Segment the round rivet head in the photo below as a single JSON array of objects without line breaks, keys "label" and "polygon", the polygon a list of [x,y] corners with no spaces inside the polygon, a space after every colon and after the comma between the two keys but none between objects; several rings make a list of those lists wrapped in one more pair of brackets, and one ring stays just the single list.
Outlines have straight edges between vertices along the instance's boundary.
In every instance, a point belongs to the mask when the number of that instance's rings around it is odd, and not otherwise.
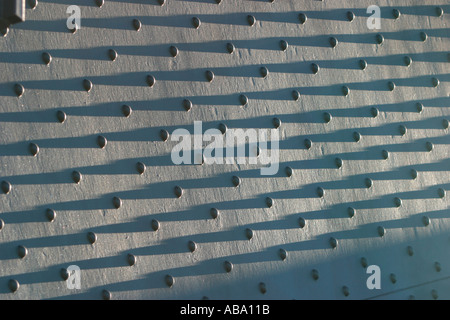
[{"label": "round rivet head", "polygon": [[394,203],[396,207],[401,207],[402,205],[402,200],[400,198],[396,197],[394,199]]},{"label": "round rivet head", "polygon": [[30,143],[29,145],[29,149],[30,153],[34,156],[38,156],[37,155],[39,152],[39,147],[38,145],[34,143]]},{"label": "round rivet head", "polygon": [[3,229],[5,224],[3,220],[1,218],[0,220],[0,231]]},{"label": "round rivet head", "polygon": [[348,215],[351,219],[352,218],[355,216],[356,212],[356,211],[353,207],[349,207],[347,210]]},{"label": "round rivet head", "polygon": [[159,2],[160,6],[164,6],[164,5],[166,1],[167,0],[158,0],[158,4]]},{"label": "round rivet head", "polygon": [[63,280],[66,281],[69,277],[70,275],[67,269],[66,268],[62,268],[60,271],[60,275]]},{"label": "round rivet head", "polygon": [[252,229],[248,228],[245,230],[245,234],[248,240],[251,240],[253,237],[254,233]]},{"label": "round rivet head", "polygon": [[432,151],[434,147],[432,143],[431,142],[427,142],[426,145],[426,149],[430,152]]},{"label": "round rivet head", "polygon": [[341,90],[342,90],[343,95],[347,97],[349,95],[350,91],[350,90],[347,86],[343,86]]},{"label": "round rivet head", "polygon": [[20,245],[20,246],[17,247],[17,251],[19,258],[23,259],[28,253],[28,249],[25,247]]},{"label": "round rivet head", "polygon": [[191,101],[187,99],[184,99],[182,104],[183,104],[184,109],[188,112],[191,110],[193,105]]},{"label": "round rivet head", "polygon": [[1,188],[3,192],[3,193],[7,194],[11,191],[12,187],[10,183],[7,181],[2,181],[1,184]]},{"label": "round rivet head", "polygon": [[214,80],[214,76],[215,77],[213,72],[209,70],[205,72],[206,79],[210,82],[212,82]]},{"label": "round rivet head", "polygon": [[342,292],[346,297],[350,295],[350,292],[348,287],[347,286],[343,286],[342,288]]},{"label": "round rivet head", "polygon": [[88,92],[90,92],[92,89],[93,85],[91,81],[87,79],[84,79],[83,82],[83,88]]},{"label": "round rivet head", "polygon": [[25,88],[20,84],[18,83],[14,85],[14,90],[17,96],[20,97],[24,94]]},{"label": "round rivet head", "polygon": [[425,226],[429,226],[430,222],[430,218],[427,216],[423,216],[422,218],[422,222],[424,225]]},{"label": "round rivet head", "polygon": [[248,104],[248,98],[247,96],[242,94],[243,95],[240,95],[239,99],[242,106],[244,106]]},{"label": "round rivet head", "polygon": [[386,150],[382,150],[382,155],[383,159],[387,160],[388,158],[389,160],[389,152]]},{"label": "round rivet head", "polygon": [[292,97],[294,101],[298,101],[300,98],[300,94],[297,90],[293,90],[292,93]]},{"label": "round rivet head", "polygon": [[442,17],[444,15],[444,11],[443,8],[439,7],[436,7],[436,13],[437,17]]},{"label": "round rivet head", "polygon": [[304,144],[306,148],[306,149],[310,149],[312,146],[312,141],[308,139],[306,139],[304,140]]},{"label": "round rivet head", "polygon": [[338,169],[342,168],[343,164],[343,160],[340,158],[335,158],[335,164]]},{"label": "round rivet head", "polygon": [[133,19],[133,22],[132,23],[135,30],[138,31],[141,29],[142,25],[141,21],[137,19]]},{"label": "round rivet head", "polygon": [[103,300],[110,300],[112,299],[112,295],[111,292],[105,289],[105,290],[102,291],[102,296]]},{"label": "round rivet head", "polygon": [[95,0],[96,3],[98,7],[102,7],[104,4],[104,0]]},{"label": "round rivet head", "polygon": [[392,13],[394,18],[396,19],[400,18],[401,14],[401,12],[397,9],[393,9]]},{"label": "round rivet head", "polygon": [[192,252],[196,251],[197,248],[197,244],[193,241],[189,241],[188,244],[188,248],[190,252]]},{"label": "round rivet head", "polygon": [[136,256],[132,254],[128,254],[127,257],[127,261],[130,266],[136,265],[135,264],[137,260]]},{"label": "round rivet head", "polygon": [[313,269],[311,272],[311,276],[313,279],[313,280],[317,281],[319,278],[319,271],[317,269]]},{"label": "round rivet head", "polygon": [[170,275],[166,275],[165,277],[165,281],[166,285],[170,288],[174,285],[175,281],[174,277]]},{"label": "round rivet head", "polygon": [[11,291],[11,292],[15,292],[19,289],[20,285],[18,281],[14,279],[11,279],[10,281],[9,279],[8,286]]},{"label": "round rivet head", "polygon": [[56,218],[56,213],[52,208],[51,210],[50,208],[46,210],[46,215],[47,219],[49,222],[53,222]]},{"label": "round rivet head", "polygon": [[228,273],[232,271],[233,267],[233,264],[231,262],[227,261],[224,262],[224,267],[226,271],[227,273],[228,271]]},{"label": "round rivet head", "polygon": [[388,83],[388,87],[390,91],[394,91],[396,87],[395,83],[391,81],[389,82]]},{"label": "round rivet head", "polygon": [[158,231],[160,228],[160,224],[158,220],[154,219],[151,222],[151,227],[154,231]]},{"label": "round rivet head", "polygon": [[38,0],[28,0],[28,3],[31,9],[33,10],[37,7],[38,3]]},{"label": "round rivet head", "polygon": [[177,197],[177,198],[181,198],[183,194],[183,190],[180,186],[176,186],[174,189],[174,192]]},{"label": "round rivet head", "polygon": [[156,81],[155,77],[151,75],[147,75],[146,80],[147,83],[149,87],[153,87],[155,85]]},{"label": "round rivet head", "polygon": [[428,35],[424,32],[421,32],[420,35],[420,39],[424,42],[428,39]]},{"label": "round rivet head", "polygon": [[383,237],[385,235],[386,231],[384,227],[380,226],[377,228],[377,232],[380,237]]},{"label": "round rivet head", "polygon": [[431,295],[434,300],[437,300],[439,296],[438,297],[438,293],[436,289],[435,291],[434,288],[431,292]]},{"label": "round rivet head", "polygon": [[241,183],[241,179],[237,176],[233,176],[232,178],[232,182],[235,187],[238,187]]},{"label": "round rivet head", "polygon": [[417,102],[416,107],[418,113],[422,113],[424,109],[424,107],[422,103],[418,103]]},{"label": "round rivet head", "polygon": [[225,124],[221,123],[218,125],[218,129],[222,132],[220,133],[225,134],[227,131],[227,126]]},{"label": "round rivet head", "polygon": [[438,87],[440,83],[439,79],[435,78],[432,78],[432,83],[433,87]]},{"label": "round rivet head", "polygon": [[298,223],[300,228],[303,229],[306,225],[306,220],[304,218],[300,217],[299,216]]},{"label": "round rivet head", "polygon": [[305,24],[307,20],[307,16],[303,13],[300,13],[298,17],[299,20],[301,24]]},{"label": "round rivet head", "polygon": [[250,15],[247,16],[247,21],[250,26],[254,26],[256,22],[256,18],[254,16]]},{"label": "round rivet head", "polygon": [[74,34],[78,31],[80,27],[75,23],[74,22],[73,28],[69,28],[69,31],[73,34]]},{"label": "round rivet head", "polygon": [[89,243],[94,244],[96,242],[97,238],[96,234],[92,232],[88,232],[87,237],[87,238],[89,242]]},{"label": "round rivet head", "polygon": [[260,282],[258,288],[259,286],[259,291],[263,294],[265,294],[267,292],[267,288],[265,283],[264,282]]},{"label": "round rivet head", "polygon": [[332,48],[334,48],[338,45],[338,41],[337,38],[333,37],[330,37],[329,40],[329,42]]},{"label": "round rivet head", "polygon": [[325,193],[324,189],[320,187],[319,186],[316,190],[317,194],[319,198],[323,198],[324,197],[324,193]]},{"label": "round rivet head", "polygon": [[440,272],[442,270],[441,265],[439,262],[435,262],[434,266],[436,271],[436,272]]},{"label": "round rivet head", "polygon": [[287,167],[286,166],[285,171],[287,177],[291,177],[293,174],[293,169],[291,167]]},{"label": "round rivet head", "polygon": [[391,273],[393,274],[390,274],[390,280],[394,285],[397,281],[397,278],[395,274]]},{"label": "round rivet head", "polygon": [[82,175],[81,173],[77,171],[73,171],[72,174],[72,178],[75,183],[78,184],[80,183],[82,179]]},{"label": "round rivet head", "polygon": [[117,59],[118,55],[117,51],[113,49],[109,49],[108,51],[108,55],[111,61],[115,61]]},{"label": "round rivet head", "polygon": [[368,266],[368,262],[366,258],[364,257],[362,257],[360,261],[361,265],[363,268],[367,268]]},{"label": "round rivet head", "polygon": [[45,64],[48,65],[50,64],[52,60],[52,56],[47,52],[43,52],[45,53],[42,53],[42,59]]},{"label": "round rivet head", "polygon": [[122,112],[124,116],[128,118],[130,116],[132,112],[132,108],[128,105],[122,105]]},{"label": "round rivet head", "polygon": [[410,174],[411,174],[411,178],[414,180],[418,177],[418,173],[415,169],[411,169]]},{"label": "round rivet head", "polygon": [[260,70],[259,70],[262,77],[265,78],[268,76],[269,72],[269,70],[265,67],[261,67]]},{"label": "round rivet head", "polygon": [[399,132],[402,136],[406,135],[407,131],[407,129],[404,125],[400,125],[399,128]]},{"label": "round rivet head", "polygon": [[271,208],[273,206],[274,202],[272,198],[268,197],[267,197],[265,201],[268,208]]},{"label": "round rivet head", "polygon": [[336,248],[338,244],[338,240],[333,237],[332,236],[329,240],[329,245],[330,243],[331,248],[335,249]]},{"label": "round rivet head", "polygon": [[279,44],[280,44],[280,47],[282,51],[286,51],[288,48],[288,42],[284,40],[281,40]]},{"label": "round rivet head", "polygon": [[274,127],[274,128],[278,129],[281,125],[281,120],[278,118],[274,118],[272,119],[272,123]]},{"label": "round rivet head", "polygon": [[379,112],[378,108],[374,107],[372,107],[371,110],[371,114],[373,118],[374,118],[378,117],[379,113]]},{"label": "round rivet head", "polygon": [[122,206],[122,200],[118,197],[113,197],[113,200],[112,201],[115,208],[118,209]]},{"label": "round rivet head", "polygon": [[279,250],[279,255],[281,259],[282,261],[283,259],[283,261],[287,259],[288,254],[286,250],[282,249]]},{"label": "round rivet head", "polygon": [[56,117],[57,119],[60,123],[64,123],[67,117],[66,113],[60,110],[59,109],[56,113]]},{"label": "round rivet head", "polygon": [[355,15],[352,11],[348,11],[346,15],[347,15],[347,19],[350,23],[351,22],[355,19]]},{"label": "round rivet head", "polygon": [[359,64],[361,70],[365,70],[367,68],[368,64],[366,60],[361,60],[360,59]]},{"label": "round rivet head", "polygon": [[193,17],[191,21],[194,28],[197,29],[201,26],[201,22],[199,18],[197,17]]},{"label": "round rivet head", "polygon": [[442,188],[439,188],[438,191],[438,196],[441,198],[445,198],[446,194],[446,190]]},{"label": "round rivet head", "polygon": [[107,143],[107,139],[103,136],[98,136],[97,139],[97,143],[99,147],[103,149],[104,148],[106,147]]},{"label": "round rivet head", "polygon": [[218,209],[216,208],[211,208],[210,210],[210,214],[213,219],[217,219],[219,217],[219,213],[220,214]]},{"label": "round rivet head", "polygon": [[311,69],[313,73],[313,74],[317,74],[320,70],[320,69],[319,65],[318,65],[314,63],[312,64],[311,65]]},{"label": "round rivet head", "polygon": [[360,141],[362,136],[361,135],[359,132],[354,132],[353,134],[353,138],[355,142],[359,142]]},{"label": "round rivet head", "polygon": [[235,46],[231,43],[227,43],[226,47],[227,51],[231,54],[233,54],[235,50]]},{"label": "round rivet head", "polygon": [[445,119],[442,121],[442,125],[444,129],[448,129],[449,127],[449,120]]},{"label": "round rivet head", "polygon": [[384,36],[380,34],[377,34],[375,38],[376,38],[376,42],[381,45],[384,41]]},{"label": "round rivet head", "polygon": [[404,57],[404,62],[407,67],[411,66],[412,62],[413,62],[411,57],[407,56]]},{"label": "round rivet head", "polygon": [[0,34],[4,37],[6,37],[9,31],[9,28],[7,27],[5,28],[0,29]]},{"label": "round rivet head", "polygon": [[414,254],[414,250],[412,246],[408,246],[407,249],[407,253],[409,256],[413,256]]},{"label": "round rivet head", "polygon": [[327,123],[331,122],[332,118],[332,115],[330,113],[326,112],[323,114],[323,118],[325,122],[326,123]]},{"label": "round rivet head", "polygon": [[145,173],[146,167],[146,165],[145,164],[141,162],[137,162],[136,164],[136,168],[137,172],[141,175]]},{"label": "round rivet head", "polygon": [[169,136],[169,134],[167,130],[163,129],[161,130],[160,131],[160,136],[161,140],[165,142],[166,141],[168,140]]}]

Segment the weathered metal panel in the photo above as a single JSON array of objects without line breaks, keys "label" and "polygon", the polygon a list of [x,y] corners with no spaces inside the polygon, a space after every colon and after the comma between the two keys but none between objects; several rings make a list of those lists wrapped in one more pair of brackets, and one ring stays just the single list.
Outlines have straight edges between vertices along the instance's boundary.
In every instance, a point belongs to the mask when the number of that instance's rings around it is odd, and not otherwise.
[{"label": "weathered metal panel", "polygon": [[[0,176],[3,193],[0,198],[0,218],[4,223],[0,233],[0,299],[203,299],[409,299],[450,299],[449,210],[450,167],[448,130],[449,108],[449,2],[441,0],[419,1],[411,0],[391,1],[302,1],[168,0],[163,5],[157,0],[120,1],[42,0],[28,5],[25,22],[12,26],[0,42]],[[229,128],[274,128],[273,118],[280,119],[280,168],[275,176],[261,176],[259,165],[174,165],[170,156],[176,141],[162,140],[159,132],[185,128],[193,133],[195,121],[202,121],[204,130],[224,124]],[[81,289],[69,289],[60,272],[72,265],[80,267]],[[366,284],[369,275],[361,258],[381,269],[381,289],[369,290]],[[381,30],[369,30],[367,8],[374,4],[381,8]],[[68,6],[77,5],[82,15],[75,33],[67,30]],[[127,118],[122,107],[127,104],[133,110]],[[82,180],[75,184],[73,171],[81,173]],[[213,220],[210,209],[217,208],[221,214]],[[190,99],[193,107],[187,112],[183,100]],[[137,165],[143,163],[147,169],[140,175]],[[174,187],[181,187],[184,193],[178,198]],[[248,104],[241,105],[240,95],[248,97]],[[233,176],[240,177],[240,186],[233,185]],[[159,230],[152,229],[152,220],[159,221]],[[208,81],[206,71],[212,71],[215,79]],[[150,87],[147,76],[152,75],[156,81]],[[300,93],[298,101],[293,98],[294,89]],[[261,67],[267,68],[268,76],[263,77]],[[300,229],[299,218],[304,218],[305,226]],[[292,168],[292,176],[286,175],[286,167]],[[300,12],[308,18],[302,25]],[[234,267],[228,273],[226,261]],[[235,46],[230,55],[228,42]],[[190,240],[197,244],[193,253]],[[349,10],[355,17],[349,22]],[[312,142],[308,150],[305,138]]]}]

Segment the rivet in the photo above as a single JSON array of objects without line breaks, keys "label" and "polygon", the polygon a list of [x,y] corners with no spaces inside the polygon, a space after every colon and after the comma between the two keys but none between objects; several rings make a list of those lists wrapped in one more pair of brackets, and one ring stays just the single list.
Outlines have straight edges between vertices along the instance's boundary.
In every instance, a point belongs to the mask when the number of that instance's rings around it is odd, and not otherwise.
[{"label": "rivet", "polygon": [[308,149],[310,149],[312,146],[312,141],[308,139],[305,139],[304,142],[305,147]]},{"label": "rivet", "polygon": [[14,85],[14,90],[17,96],[20,97],[24,94],[25,88],[20,84],[18,83]]},{"label": "rivet", "polygon": [[367,188],[371,188],[373,185],[373,180],[369,178],[366,178],[365,180],[365,184]]},{"label": "rivet", "polygon": [[158,0],[158,3],[161,5],[159,6],[163,6],[165,4],[166,0]]},{"label": "rivet", "polygon": [[169,136],[169,134],[167,130],[163,129],[161,130],[160,131],[160,137],[164,142],[168,140]]},{"label": "rivet", "polygon": [[397,9],[393,9],[392,13],[394,18],[396,19],[400,18],[401,14],[401,12]]},{"label": "rivet", "polygon": [[93,86],[92,82],[90,80],[86,79],[83,80],[83,85],[84,89],[88,92],[90,92]]},{"label": "rivet", "polygon": [[280,47],[282,51],[286,51],[288,48],[288,42],[284,40],[281,40],[280,43]]},{"label": "rivet", "polygon": [[220,4],[222,1],[223,0],[215,0],[217,4]]},{"label": "rivet", "polygon": [[431,292],[431,297],[432,295],[433,299],[437,300],[439,296],[438,297],[438,293],[436,289],[435,291],[434,288]]},{"label": "rivet", "polygon": [[291,177],[293,174],[293,169],[291,167],[287,167],[286,166],[285,171],[287,177]]},{"label": "rivet", "polygon": [[361,264],[363,268],[367,268],[368,266],[368,262],[366,258],[364,257],[362,257],[360,261]]},{"label": "rivet", "polygon": [[235,187],[238,187],[240,185],[241,181],[241,179],[237,176],[233,176],[232,178],[232,182]]},{"label": "rivet", "polygon": [[391,81],[389,82],[388,83],[388,87],[390,91],[394,91],[396,87],[395,83]]},{"label": "rivet", "polygon": [[318,197],[322,198],[324,197],[324,193],[325,193],[324,189],[320,187],[319,186],[316,190]]},{"label": "rivet", "polygon": [[338,169],[342,168],[343,164],[343,160],[340,158],[335,158],[335,163]]},{"label": "rivet", "polygon": [[326,112],[323,114],[324,121],[327,123],[329,123],[332,119],[332,117],[330,113]]},{"label": "rivet", "polygon": [[379,113],[379,112],[378,108],[374,107],[372,107],[371,110],[372,117],[374,118],[378,117]]},{"label": "rivet", "polygon": [[300,228],[303,229],[306,225],[306,220],[304,218],[300,217],[299,216],[298,223]]},{"label": "rivet", "polygon": [[176,57],[178,55],[179,51],[177,47],[175,46],[170,46],[169,51],[172,57]]},{"label": "rivet", "polygon": [[338,41],[337,38],[333,37],[330,37],[329,40],[329,42],[332,48],[334,48],[338,45]]},{"label": "rivet", "polygon": [[197,17],[193,17],[192,20],[192,24],[196,30],[197,29],[200,27],[201,23],[200,19]]},{"label": "rivet", "polygon": [[228,271],[228,273],[232,271],[233,267],[233,264],[231,262],[227,261],[224,262],[224,267],[226,271],[227,273]]},{"label": "rivet", "polygon": [[46,211],[46,216],[49,222],[53,222],[55,220],[56,216],[56,212],[52,209],[48,208]]},{"label": "rivet", "polygon": [[17,247],[17,251],[19,258],[23,259],[28,253],[28,249],[25,247],[21,245]]},{"label": "rivet", "polygon": [[263,78],[266,78],[268,76],[269,72],[269,70],[265,67],[261,67],[260,69],[260,73]]},{"label": "rivet", "polygon": [[39,147],[38,145],[34,143],[30,143],[29,146],[29,150],[32,155],[35,156],[39,153]]},{"label": "rivet", "polygon": [[240,95],[239,99],[242,106],[244,106],[248,104],[248,98],[247,96],[242,94],[243,95]]},{"label": "rivet", "polygon": [[219,213],[220,214],[218,209],[216,208],[211,208],[210,210],[210,214],[213,219],[217,219],[219,217]]},{"label": "rivet", "polygon": [[125,117],[129,117],[130,116],[132,112],[132,108],[128,105],[122,105],[122,112]]},{"label": "rivet", "polygon": [[349,296],[350,292],[349,293],[349,288],[347,286],[343,286],[342,289],[342,293],[343,291],[344,296],[347,296],[345,297]]},{"label": "rivet", "polygon": [[142,26],[142,25],[141,21],[137,19],[133,19],[133,26],[136,31],[140,31],[140,30]]},{"label": "rivet", "polygon": [[118,197],[113,197],[113,204],[116,209],[119,209],[122,205],[122,200]]},{"label": "rivet", "polygon": [[102,298],[105,300],[110,300],[112,299],[112,295],[111,292],[105,289],[105,290],[102,291]]},{"label": "rivet", "polygon": [[60,123],[64,123],[67,117],[65,112],[64,112],[60,110],[59,109],[56,113],[56,116],[58,120]]},{"label": "rivet", "polygon": [[138,173],[142,175],[145,171],[146,170],[146,166],[145,164],[141,162],[137,162],[136,167],[136,171],[137,169]]},{"label": "rivet", "polygon": [[355,216],[356,212],[356,210],[352,207],[348,207],[347,212],[350,218],[353,218]]},{"label": "rivet", "polygon": [[19,289],[20,285],[18,281],[14,279],[10,279],[8,283],[8,285],[9,289],[13,292],[15,292]]},{"label": "rivet", "polygon": [[96,3],[98,7],[102,7],[104,4],[104,0],[95,0]]},{"label": "rivet", "polygon": [[382,150],[382,155],[383,159],[387,160],[389,157],[389,152],[386,150]]},{"label": "rivet", "polygon": [[218,129],[222,132],[220,133],[225,134],[227,130],[227,126],[225,124],[221,123],[218,125]]},{"label": "rivet", "polygon": [[432,78],[432,83],[433,87],[438,87],[440,83],[439,79],[435,78]]},{"label": "rivet", "polygon": [[422,222],[424,225],[425,226],[429,226],[430,222],[430,218],[427,216],[423,216],[422,218]]},{"label": "rivet", "polygon": [[412,246],[408,246],[407,248],[407,252],[409,256],[413,256],[414,254],[414,250]]},{"label": "rivet", "polygon": [[360,60],[359,63],[361,70],[365,70],[367,68],[368,64],[366,60]]},{"label": "rivet", "polygon": [[60,271],[60,275],[63,280],[66,281],[69,277],[70,275],[67,269],[63,268]]},{"label": "rivet", "polygon": [[404,58],[404,62],[407,67],[409,67],[412,63],[412,58],[408,56],[405,56]]},{"label": "rivet", "polygon": [[259,285],[259,289],[262,294],[265,294],[267,292],[267,288],[265,283],[264,282],[260,282]]},{"label": "rivet", "polygon": [[209,70],[205,72],[206,79],[210,82],[212,82],[214,79],[214,73],[211,71]]},{"label": "rivet", "polygon": [[188,244],[188,248],[190,252],[194,252],[197,248],[197,244],[193,241],[189,241]]},{"label": "rivet", "polygon": [[151,226],[154,231],[158,231],[160,228],[160,224],[158,220],[154,219],[151,222]]},{"label": "rivet", "polygon": [[422,113],[424,109],[424,107],[422,103],[418,103],[417,102],[416,107],[418,113]]},{"label": "rivet", "polygon": [[273,125],[277,130],[281,125],[281,120],[278,118],[273,118],[272,121]]},{"label": "rivet", "polygon": [[10,183],[11,182],[6,181],[2,181],[1,184],[1,188],[4,193],[7,194],[11,191],[12,187]]},{"label": "rivet", "polygon": [[336,248],[338,244],[338,240],[333,237],[332,236],[329,240],[329,242],[330,246],[334,249]]},{"label": "rivet", "polygon": [[292,92],[292,96],[294,100],[294,101],[298,101],[300,97],[300,93],[296,90],[293,90]]},{"label": "rivet", "polygon": [[381,237],[383,237],[385,235],[386,231],[384,227],[380,226],[377,228],[378,235]]},{"label": "rivet", "polygon": [[268,197],[266,197],[266,204],[268,208],[271,208],[273,206],[274,202],[272,198]]},{"label": "rivet", "polygon": [[434,147],[432,143],[431,142],[427,142],[426,145],[426,149],[430,152],[432,151]]},{"label": "rivet", "polygon": [[97,238],[96,234],[92,232],[88,232],[87,237],[87,238],[89,242],[89,243],[94,244],[96,242]]},{"label": "rivet", "polygon": [[48,65],[50,64],[52,60],[52,56],[47,52],[43,52],[45,53],[42,53],[42,59],[45,64]]},{"label": "rivet", "polygon": [[98,144],[101,149],[102,147],[102,149],[106,147],[107,143],[107,139],[103,136],[98,136],[97,139],[97,144]]},{"label": "rivet", "polygon": [[247,21],[250,26],[254,26],[254,25],[256,22],[256,18],[254,16],[250,15],[247,16]]},{"label": "rivet", "polygon": [[72,178],[75,183],[78,184],[80,183],[82,179],[82,175],[81,173],[77,171],[73,171],[72,174]]},{"label": "rivet", "polygon": [[111,61],[115,61],[117,59],[118,55],[117,51],[113,49],[109,49],[108,51],[108,55]]},{"label": "rivet", "polygon": [[353,139],[356,141],[354,142],[359,142],[361,139],[361,134],[358,132],[354,132],[353,135]]},{"label": "rivet", "polygon": [[342,88],[342,92],[344,96],[348,96],[350,92],[350,90],[347,86],[343,86]]},{"label": "rivet", "polygon": [[394,199],[394,203],[396,207],[401,207],[402,205],[402,200],[400,198],[396,197]]},{"label": "rivet", "polygon": [[434,264],[436,272],[440,272],[442,270],[441,265],[439,262],[435,262],[435,264]]},{"label": "rivet", "polygon": [[436,7],[436,13],[437,17],[442,17],[444,15],[444,11],[443,8],[439,7]]},{"label": "rivet", "polygon": [[75,34],[79,29],[79,27],[75,22],[73,28],[69,29],[69,31],[73,34]]},{"label": "rivet", "polygon": [[3,229],[5,224],[3,220],[1,218],[0,220],[0,231]]},{"label": "rivet", "polygon": [[320,69],[319,65],[318,65],[314,63],[312,64],[311,65],[311,69],[314,74],[317,74],[320,70]]},{"label": "rivet", "polygon": [[155,77],[151,75],[147,75],[146,80],[147,83],[149,87],[153,87],[156,81]]},{"label": "rivet", "polygon": [[254,233],[252,229],[248,228],[245,231],[246,236],[248,240],[251,240],[253,237]]},{"label": "rivet", "polygon": [[313,269],[311,272],[312,279],[313,278],[316,282],[319,278],[319,271],[317,269]]},{"label": "rivet", "polygon": [[127,257],[127,261],[130,266],[136,265],[135,264],[137,259],[135,255],[131,254],[128,254]]},{"label": "rivet", "polygon": [[376,37],[376,42],[381,45],[384,41],[384,39],[383,35],[379,34],[377,34]]},{"label": "rivet", "polygon": [[282,249],[279,250],[279,255],[281,259],[281,260],[285,261],[287,258],[288,254],[286,250]]},{"label": "rivet", "polygon": [[440,198],[445,198],[446,194],[446,192],[443,188],[439,188],[438,190],[438,194]]},{"label": "rivet", "polygon": [[353,12],[349,11],[347,13],[347,18],[349,22],[352,22],[355,18],[355,14]]},{"label": "rivet", "polygon": [[307,17],[304,13],[300,13],[298,17],[301,24],[305,24],[307,20]]},{"label": "rivet", "polygon": [[175,281],[174,277],[170,275],[166,275],[165,277],[165,281],[168,287],[170,288],[174,285]]},{"label": "rivet", "polygon": [[400,125],[399,127],[399,131],[402,136],[406,135],[407,131],[407,129],[404,125]]},{"label": "rivet", "polygon": [[445,119],[442,121],[442,124],[444,129],[448,129],[449,127],[449,120]]},{"label": "rivet", "polygon": [[5,28],[0,29],[0,34],[4,37],[6,37],[9,31],[9,28],[7,27]]},{"label": "rivet", "polygon": [[39,0],[28,0],[28,3],[31,9],[33,10],[37,7],[38,1]]},{"label": "rivet", "polygon": [[390,276],[390,280],[394,285],[397,281],[397,279],[395,274],[391,273]]},{"label": "rivet", "polygon": [[421,40],[424,42],[428,39],[428,35],[424,32],[421,32],[420,35]]},{"label": "rivet", "polygon": [[228,52],[231,54],[233,54],[235,50],[235,46],[231,43],[227,43],[226,47]]},{"label": "rivet", "polygon": [[183,194],[183,189],[179,186],[175,186],[174,191],[175,195],[179,198],[181,198]]},{"label": "rivet", "polygon": [[410,173],[413,180],[414,180],[418,177],[418,173],[415,169],[411,169]]}]

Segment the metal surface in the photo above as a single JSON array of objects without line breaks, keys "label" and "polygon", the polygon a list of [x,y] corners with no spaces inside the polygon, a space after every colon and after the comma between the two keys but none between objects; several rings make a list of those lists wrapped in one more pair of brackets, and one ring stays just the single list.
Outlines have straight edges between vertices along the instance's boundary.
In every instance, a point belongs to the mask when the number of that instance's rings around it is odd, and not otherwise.
[{"label": "metal surface", "polygon": [[[450,299],[449,124],[449,2],[442,0],[428,0],[371,1],[153,0],[41,0],[28,3],[25,22],[13,25],[0,42],[0,182],[0,299],[316,299]],[[259,165],[174,165],[170,155],[176,143],[169,138],[175,129],[186,128],[192,133],[194,121],[203,121],[203,129],[277,128],[280,136],[280,169],[275,176],[261,176]],[[367,8],[374,4],[381,8],[381,30],[369,30]],[[381,267],[381,290],[367,288],[368,266]],[[66,25],[68,6],[80,6],[81,20],[72,33]],[[80,289],[68,289],[71,266],[80,267]]]}]

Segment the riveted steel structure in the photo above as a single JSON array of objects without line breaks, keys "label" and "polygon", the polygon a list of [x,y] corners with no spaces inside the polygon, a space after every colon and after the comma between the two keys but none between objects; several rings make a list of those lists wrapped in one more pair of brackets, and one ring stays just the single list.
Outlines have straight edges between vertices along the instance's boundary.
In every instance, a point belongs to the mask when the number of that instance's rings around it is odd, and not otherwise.
[{"label": "riveted steel structure", "polygon": [[[275,299],[450,299],[450,213],[449,209],[450,169],[450,103],[449,1],[440,0],[405,0],[393,1],[233,0],[53,0],[27,1],[26,20],[3,30],[0,40],[0,299]],[[194,121],[202,121],[203,130],[217,128],[224,134],[231,129],[276,129],[279,134],[279,170],[275,175],[261,176],[259,164],[174,164],[171,155],[176,143],[171,136],[178,127],[194,131]],[[368,267],[375,265],[380,268],[381,289],[367,288]],[[68,284],[75,266],[79,268],[79,287]],[[376,11],[366,9],[374,5],[381,9],[378,21]],[[67,29],[70,21],[76,21],[76,28]]]}]

